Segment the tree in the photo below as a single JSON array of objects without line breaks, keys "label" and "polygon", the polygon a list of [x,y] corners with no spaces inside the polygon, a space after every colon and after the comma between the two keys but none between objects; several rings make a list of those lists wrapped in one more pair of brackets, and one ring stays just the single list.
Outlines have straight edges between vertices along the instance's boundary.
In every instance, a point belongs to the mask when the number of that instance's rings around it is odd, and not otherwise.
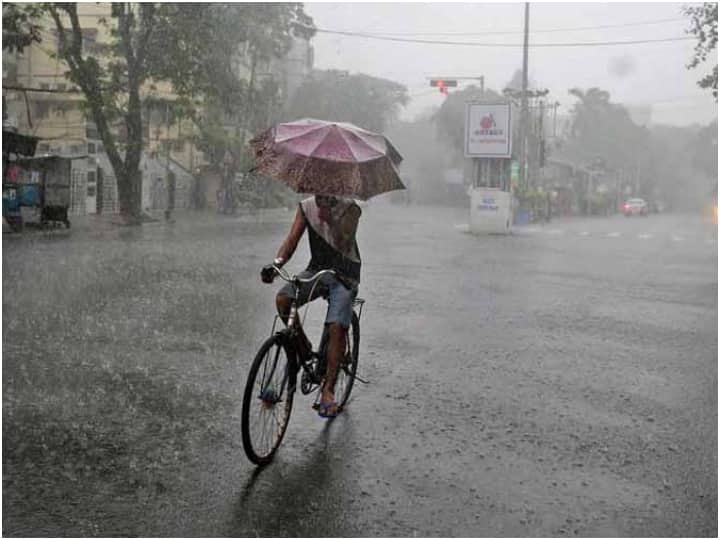
[{"label": "tree", "polygon": [[584,91],[579,88],[572,88],[567,92],[579,100],[575,106],[573,112],[573,121],[570,135],[580,137],[584,135],[589,135],[594,128],[599,116],[604,114],[611,108],[609,92],[594,87]]},{"label": "tree", "polygon": [[[696,36],[698,41],[695,47],[695,52],[694,57],[688,66],[688,70],[696,67],[706,61],[711,52],[716,49],[718,36],[717,32],[718,16],[718,4],[715,2],[707,2],[701,5],[684,6],[683,12],[690,18],[691,28],[687,31]],[[718,95],[717,90],[718,74],[717,63],[712,72],[701,79],[697,84],[702,88],[708,88],[712,89],[713,96],[717,99]]]},{"label": "tree", "polygon": [[19,6],[15,3],[3,3],[2,8],[2,14],[3,32],[2,36],[3,50],[7,50],[12,53],[16,51],[22,53],[24,48],[41,41],[40,31],[41,29],[36,20],[41,11],[40,7],[36,5],[27,5]]},{"label": "tree", "polygon": [[383,132],[397,115],[401,106],[408,102],[407,90],[405,86],[392,81],[363,74],[350,75],[346,72],[335,70],[315,71],[307,81],[301,85],[287,109],[288,118],[293,119],[311,117],[323,120],[346,121],[376,132]]},{"label": "tree", "polygon": [[693,139],[691,143],[687,145],[687,149],[692,161],[693,166],[699,171],[709,178],[717,180],[718,174],[718,150],[717,146],[718,138],[718,122],[716,118],[707,126],[702,128]]},{"label": "tree", "polygon": [[604,175],[614,183],[621,177],[628,181],[633,178],[632,187],[640,187],[642,192],[647,193],[651,190],[654,179],[649,136],[648,130],[635,124],[626,109],[621,105],[612,102],[608,92],[596,87],[584,90],[577,88],[570,89],[569,93],[579,99],[572,110],[573,118],[570,137],[556,152],[556,157],[596,171],[600,176]]},{"label": "tree", "polygon": [[[148,46],[158,19],[157,7],[153,4],[145,3],[137,5],[126,3],[112,3],[111,17],[116,21],[112,32],[115,39],[107,62],[84,50],[82,29],[76,3],[53,3],[46,6],[55,24],[59,38],[59,54],[69,67],[68,78],[78,86],[85,96],[89,113],[97,128],[117,181],[120,211],[131,223],[139,221],[141,213],[141,194],[142,178],[140,168],[143,146],[141,88],[149,77],[150,56],[153,52]],[[126,143],[121,145],[112,128],[112,123],[117,119],[122,119]]]},{"label": "tree", "polygon": [[[202,115],[206,105],[214,105],[230,114],[246,109],[249,92],[241,74],[229,69],[241,55],[240,44],[247,43],[253,59],[282,55],[290,46],[292,34],[312,35],[312,20],[304,13],[301,4],[285,4],[113,3],[107,24],[113,37],[110,46],[99,50],[87,50],[83,43],[83,32],[76,3],[49,3],[36,6],[22,6],[27,20],[19,16],[13,19],[21,22],[34,18],[34,8],[45,10],[52,19],[59,38],[59,56],[69,65],[67,76],[84,94],[88,114],[95,123],[117,180],[121,214],[131,222],[139,222],[141,215],[141,175],[139,167],[143,148],[143,120],[149,109],[143,106],[144,97],[161,81],[169,82],[185,115],[202,122],[205,117],[215,122],[219,115]],[[215,132],[217,125],[204,125],[206,132]],[[3,16],[3,31],[12,30]]]},{"label": "tree", "polygon": [[[182,97],[186,112],[196,125],[198,132],[195,141],[207,154],[213,164],[218,165],[228,150],[235,154],[242,152],[242,130],[253,131],[267,119],[267,110],[278,98],[279,89],[276,80],[266,78],[258,82],[257,72],[261,66],[266,72],[272,60],[283,57],[289,50],[295,37],[310,38],[315,32],[312,20],[304,11],[301,3],[241,3],[223,4],[173,3],[162,5],[164,16],[154,36],[154,46],[160,50],[183,51],[171,62],[159,57],[153,71],[155,79],[170,81],[175,92]],[[249,75],[246,80],[239,72],[240,48],[246,48],[249,61]],[[223,130],[223,121],[239,127],[234,133]]]},{"label": "tree", "polygon": [[[516,69],[510,81],[507,83],[503,89],[509,89],[517,91],[522,91],[522,80],[523,74],[522,69]],[[533,88],[537,86],[534,80],[528,77],[528,89]]]}]

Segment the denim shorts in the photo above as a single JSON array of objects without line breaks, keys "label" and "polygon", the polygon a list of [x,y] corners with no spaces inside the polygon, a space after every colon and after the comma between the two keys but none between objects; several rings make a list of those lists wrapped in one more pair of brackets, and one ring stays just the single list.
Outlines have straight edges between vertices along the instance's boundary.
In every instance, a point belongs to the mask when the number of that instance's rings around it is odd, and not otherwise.
[{"label": "denim shorts", "polygon": [[[348,289],[332,275],[326,274],[317,280],[317,286],[313,289],[314,282],[304,283],[300,285],[297,301],[298,307],[321,296],[328,296],[328,307],[325,324],[337,323],[347,329],[351,325],[352,315],[352,304],[358,292],[357,288]],[[291,283],[287,283],[280,289],[279,293],[290,298],[295,298],[295,288]],[[306,270],[299,273],[297,277],[306,278],[313,276],[315,272]],[[312,289],[312,297],[309,297]]]}]

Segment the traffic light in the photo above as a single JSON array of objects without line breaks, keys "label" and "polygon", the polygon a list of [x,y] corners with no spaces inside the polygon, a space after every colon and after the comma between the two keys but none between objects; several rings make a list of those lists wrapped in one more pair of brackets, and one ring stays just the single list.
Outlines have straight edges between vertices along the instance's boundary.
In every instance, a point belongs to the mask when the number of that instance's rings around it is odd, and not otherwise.
[{"label": "traffic light", "polygon": [[457,80],[435,79],[430,79],[430,87],[438,87],[441,93],[448,95],[448,87],[457,87]]}]

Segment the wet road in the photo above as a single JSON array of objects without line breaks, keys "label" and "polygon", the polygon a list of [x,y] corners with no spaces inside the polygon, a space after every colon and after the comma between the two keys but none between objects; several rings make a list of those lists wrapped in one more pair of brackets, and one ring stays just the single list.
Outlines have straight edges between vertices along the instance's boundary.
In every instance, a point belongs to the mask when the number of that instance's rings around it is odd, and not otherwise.
[{"label": "wet road", "polygon": [[[466,213],[462,210],[371,205],[365,208],[358,242],[364,261],[361,295],[368,301],[361,320],[360,374],[371,382],[356,386],[348,410],[330,424],[313,414],[310,397],[298,397],[285,441],[272,465],[259,471],[246,460],[240,443],[239,410],[244,381],[253,353],[270,330],[274,291],[259,282],[258,269],[274,256],[293,215],[275,212],[232,219],[186,215],[173,225],[153,224],[140,229],[76,228],[72,232],[3,237],[3,531],[4,535],[288,536],[717,536],[717,236],[696,217],[670,214],[643,218],[573,219],[519,229],[513,236],[476,237],[465,233]],[[324,310],[318,303],[309,310],[309,326],[319,326]],[[308,255],[304,241],[289,268],[300,270]]]}]

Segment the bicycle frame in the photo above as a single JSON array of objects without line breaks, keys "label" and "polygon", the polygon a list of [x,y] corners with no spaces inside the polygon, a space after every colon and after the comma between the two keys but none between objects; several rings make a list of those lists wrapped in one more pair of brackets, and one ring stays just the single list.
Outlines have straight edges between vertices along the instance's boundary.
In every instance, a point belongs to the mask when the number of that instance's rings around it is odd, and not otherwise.
[{"label": "bicycle frame", "polygon": [[[293,341],[297,333],[298,311],[297,301],[302,283],[315,282],[308,297],[311,298],[315,288],[319,282],[319,278],[326,274],[335,275],[335,270],[322,270],[308,278],[300,278],[296,276],[292,276],[276,265],[272,265],[280,278],[294,286],[295,292],[291,304],[286,327],[281,329],[276,332],[277,322],[280,316],[275,314],[270,335],[281,334],[287,347],[293,351],[293,379],[295,379],[300,367],[309,375],[315,378],[315,373],[307,360],[300,358],[295,349]],[[325,366],[325,355],[323,350],[326,346],[327,336],[327,328],[324,328],[318,348],[318,360]],[[353,309],[360,306],[356,314],[359,321],[366,300],[360,298],[355,298],[352,305]],[[293,380],[292,388],[294,390],[297,382]],[[325,371],[323,366],[320,372]]]}]

